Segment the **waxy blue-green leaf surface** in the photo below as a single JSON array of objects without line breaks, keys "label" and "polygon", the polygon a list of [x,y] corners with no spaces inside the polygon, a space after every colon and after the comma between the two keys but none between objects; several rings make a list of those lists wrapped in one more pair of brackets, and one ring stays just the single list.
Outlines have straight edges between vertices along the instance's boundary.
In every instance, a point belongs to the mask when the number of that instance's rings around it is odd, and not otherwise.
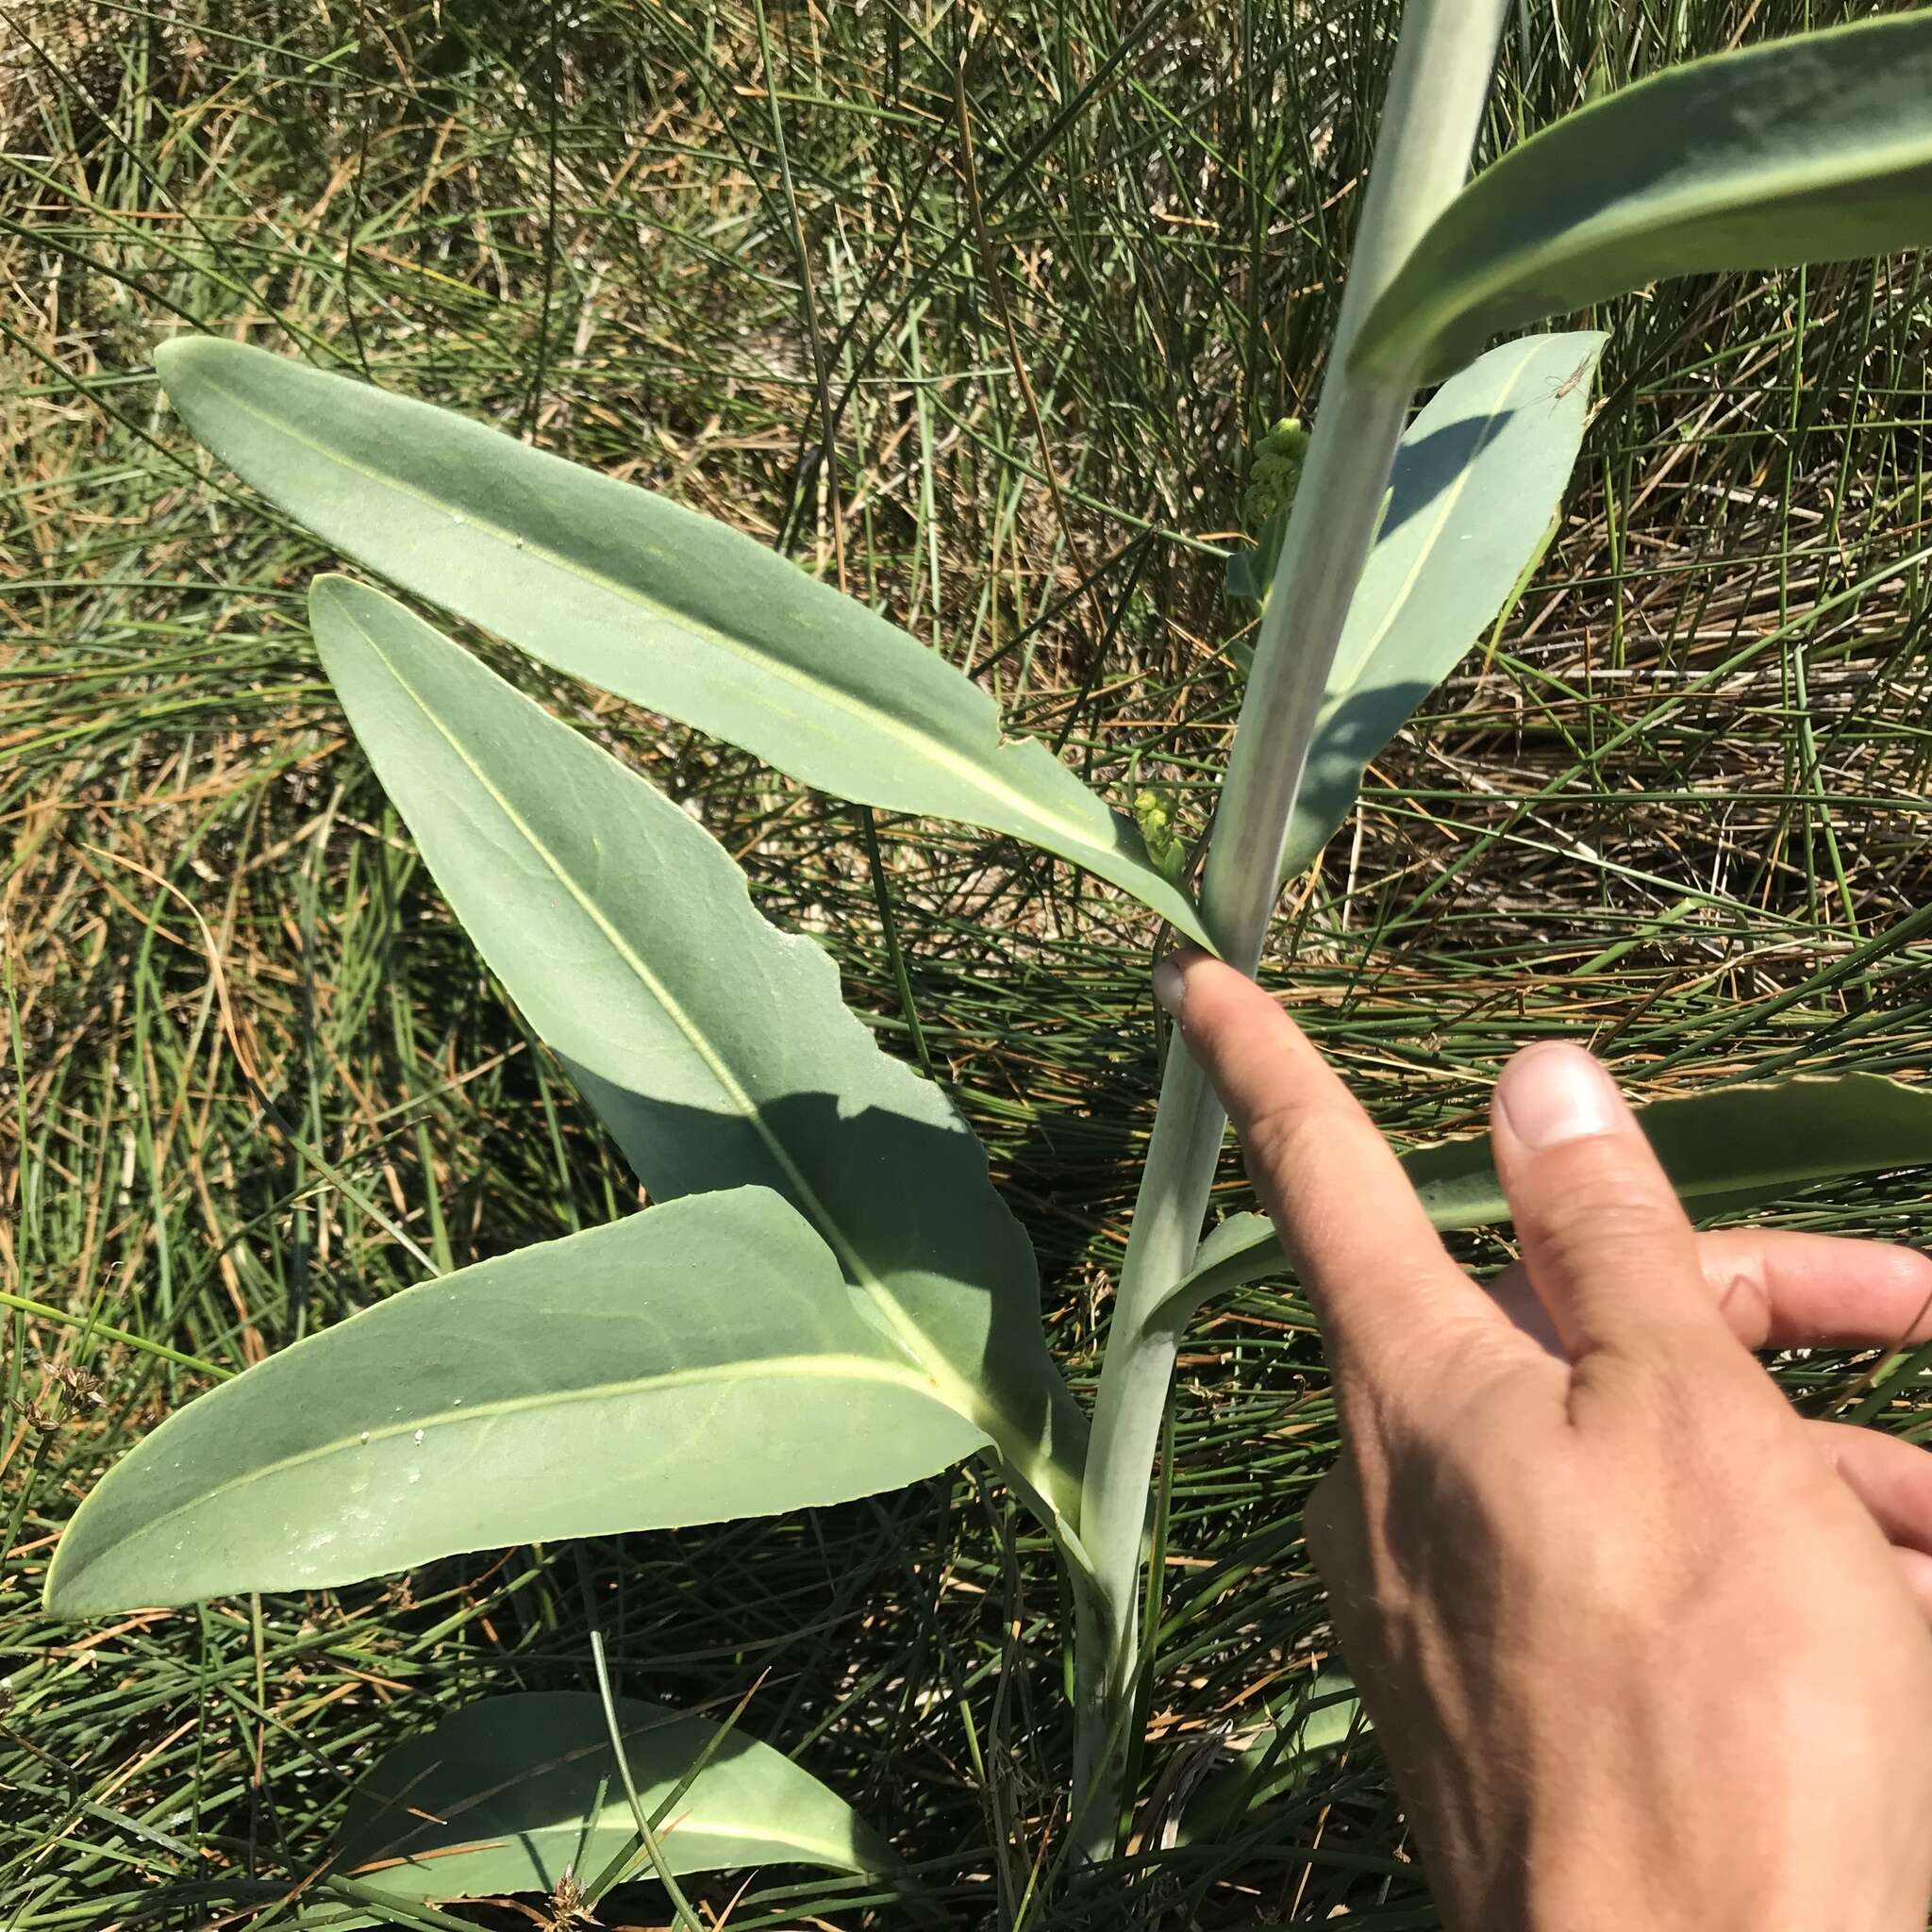
[{"label": "waxy blue-green leaf surface", "polygon": [[746,536],[645,490],[582,468],[450,412],[231,341],[186,337],[159,346],[154,360],[170,399],[196,436],[258,490],[341,552],[564,671],[744,748],[808,785],[884,808],[958,821],[1028,841],[1123,887],[1193,939],[1207,942],[1191,901],[1148,860],[1135,830],[1034,740],[1003,740],[992,701],[939,654]]},{"label": "waxy blue-green leaf surface", "polygon": [[1355,366],[1396,377],[1419,370],[1431,377],[1460,365],[1494,335],[1687,274],[1780,267],[1889,253],[1932,242],[1932,11],[1918,9],[1762,44],[1676,67],[1607,96],[1556,122],[1478,175],[1431,225],[1368,314],[1352,354]]},{"label": "waxy blue-green leaf surface", "polygon": [[829,1250],[799,1214],[770,1190],[750,1187],[690,1198],[428,1281],[292,1345],[175,1411],[111,1470],[79,1509],[56,1550],[45,1594],[56,1614],[76,1616],[237,1593],[337,1585],[477,1548],[715,1521],[839,1502],[916,1480],[973,1453],[985,1438],[944,1402],[915,1362],[861,1314]]},{"label": "waxy blue-green leaf surface", "polygon": [[813,941],[779,932],[754,909],[740,868],[702,827],[646,781],[505,683],[466,652],[381,593],[337,576],[317,581],[310,611],[323,660],[364,747],[464,927],[541,1036],[566,1059],[657,1201],[748,1182],[772,1188],[796,1206],[833,1251],[872,1321],[911,1353],[950,1404],[996,1442],[1010,1470],[1074,1524],[1085,1423],[1043,1346],[1036,1267],[1028,1241],[989,1182],[984,1152],[939,1089],[886,1056],[840,998],[837,967]]},{"label": "waxy blue-green leaf surface", "polygon": [[1354,807],[1365,768],[1482,635],[1544,544],[1579,448],[1603,335],[1594,331],[1535,337],[1496,348],[1443,386],[1418,415],[1399,445],[1384,518],[1347,617],[1291,824],[1283,868],[1291,875],[1310,864]]},{"label": "waxy blue-green leaf surface", "polygon": [[[634,1820],[601,1700],[591,1693],[539,1692],[491,1698],[466,1707],[389,1753],[363,1781],[353,1800],[330,1870],[399,1899],[445,1901],[520,1892],[555,1893],[566,1874],[586,1889],[637,1840]],[[702,1767],[654,1830],[673,1875],[772,1864],[800,1864],[855,1873],[891,1870],[892,1853],[843,1801],[799,1765],[735,1727],[722,1739],[711,1722],[635,1699],[614,1704],[626,1765],[647,1821],[653,1818],[702,1757]],[[631,1874],[647,1878],[653,1869],[641,1852]]]},{"label": "waxy blue-green leaf surface", "polygon": [[[1879,1075],[1857,1074],[1726,1088],[1640,1108],[1636,1116],[1690,1215],[1702,1219],[1745,1210],[1823,1179],[1932,1164],[1932,1088],[1909,1087]],[[1504,1223],[1509,1216],[1486,1135],[1410,1151],[1401,1161],[1438,1229],[1461,1229]],[[1290,1265],[1266,1216],[1228,1216],[1206,1236],[1190,1273],[1160,1304],[1151,1325],[1181,1324],[1209,1296],[1285,1271]]]}]

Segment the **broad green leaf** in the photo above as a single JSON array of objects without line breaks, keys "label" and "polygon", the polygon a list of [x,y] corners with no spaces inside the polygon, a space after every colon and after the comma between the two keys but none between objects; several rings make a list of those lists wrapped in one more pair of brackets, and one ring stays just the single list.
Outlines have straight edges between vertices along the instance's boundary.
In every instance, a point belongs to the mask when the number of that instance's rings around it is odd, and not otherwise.
[{"label": "broad green leaf", "polygon": [[1594,331],[1535,337],[1498,347],[1441,388],[1401,440],[1382,524],[1349,611],[1290,829],[1283,869],[1291,876],[1310,865],[1355,805],[1365,767],[1476,641],[1516,588],[1546,538],[1580,446],[1594,370],[1605,338]]},{"label": "broad green leaf", "polygon": [[591,472],[450,412],[227,341],[187,337],[160,345],[154,359],[167,394],[194,434],[264,495],[348,556],[564,671],[749,750],[775,768],[822,790],[884,808],[958,821],[1028,841],[1121,886],[1193,939],[1207,943],[1191,901],[1148,860],[1135,831],[1036,741],[1003,740],[992,701],[956,668],[896,627],[747,537],[645,490]]},{"label": "broad green leaf", "polygon": [[[330,1870],[402,1900],[434,1901],[535,1891],[554,1894],[566,1874],[586,1889],[636,1841],[635,1825],[602,1702],[592,1693],[508,1694],[470,1705],[387,1755],[358,1787]],[[708,1750],[711,1753],[655,1831],[673,1875],[766,1864],[800,1864],[855,1873],[889,1871],[896,1862],[889,1847],[826,1786],[771,1746],[693,1716],[627,1698],[614,1705],[625,1760],[647,1820],[664,1805]]]},{"label": "broad green leaf", "polygon": [[1458,366],[1496,334],[1688,274],[1780,267],[1893,252],[1932,241],[1932,12],[1918,11],[1809,33],[1671,69],[1569,114],[1507,155],[1470,184],[1428,229],[1368,315],[1352,354],[1354,366],[1397,378],[1420,367],[1426,376]]},{"label": "broad green leaf", "polygon": [[830,1251],[794,1209],[768,1189],[743,1188],[665,1204],[605,1227],[532,1247],[408,1290],[261,1362],[179,1409],[114,1467],[79,1509],[56,1550],[45,1594],[55,1614],[76,1616],[257,1591],[328,1587],[480,1547],[703,1523],[842,1501],[919,1479],[974,1452],[984,1436],[947,1406],[912,1360],[860,1313]]},{"label": "broad green leaf", "polygon": [[463,925],[536,1029],[565,1059],[657,1200],[750,1182],[774,1189],[800,1210],[833,1251],[873,1321],[911,1353],[949,1404],[996,1443],[1010,1471],[1074,1524],[1085,1423],[1044,1349],[1031,1245],[989,1182],[984,1153],[940,1090],[888,1057],[840,998],[836,966],[810,939],[780,933],[753,908],[741,870],[692,818],[596,745],[551,717],[458,646],[379,592],[337,576],[313,586],[310,614],[325,664],[362,744]]},{"label": "broad green leaf", "polygon": [[[1698,1220],[1740,1211],[1822,1180],[1932,1163],[1932,1088],[1907,1087],[1883,1076],[1858,1074],[1840,1076],[1802,1076],[1779,1083],[1732,1087],[1640,1108],[1637,1117],[1690,1213]],[[1462,1229],[1502,1223],[1509,1218],[1485,1135],[1411,1151],[1402,1162],[1438,1229]],[[1206,1236],[1190,1273],[1165,1298],[1149,1320],[1152,1327],[1178,1326],[1209,1296],[1284,1271],[1290,1265],[1265,1215],[1228,1216]]]}]

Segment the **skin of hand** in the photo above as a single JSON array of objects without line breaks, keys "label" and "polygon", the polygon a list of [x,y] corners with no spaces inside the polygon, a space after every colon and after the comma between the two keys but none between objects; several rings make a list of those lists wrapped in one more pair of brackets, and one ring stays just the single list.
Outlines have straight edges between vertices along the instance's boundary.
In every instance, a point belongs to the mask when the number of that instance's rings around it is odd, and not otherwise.
[{"label": "skin of hand", "polygon": [[1517,1054],[1498,1079],[1491,1139],[1524,1258],[1487,1292],[1450,1259],[1379,1131],[1274,1000],[1233,968],[1193,952],[1161,962],[1156,990],[1226,1104],[1253,1180],[1318,1311],[1342,1425],[1344,1455],[1309,1498],[1305,1522],[1339,1639],[1410,1819],[1446,1925],[1471,1932],[1924,1932],[1932,1875],[1932,1455],[1891,1438],[1798,1417],[1749,1351],[1765,1345],[1893,1345],[1932,1337],[1932,1261],[1882,1244],[1759,1233],[1696,1234],[1610,1077],[1580,1048],[1546,1043]]}]

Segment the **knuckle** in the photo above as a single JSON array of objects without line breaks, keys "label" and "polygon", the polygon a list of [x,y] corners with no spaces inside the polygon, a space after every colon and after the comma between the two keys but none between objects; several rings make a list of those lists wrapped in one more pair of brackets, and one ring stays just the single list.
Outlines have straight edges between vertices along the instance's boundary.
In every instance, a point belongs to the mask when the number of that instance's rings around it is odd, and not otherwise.
[{"label": "knuckle", "polygon": [[1274,1100],[1255,1109],[1240,1126],[1240,1136],[1249,1174],[1257,1180],[1291,1164],[1298,1137],[1302,1131],[1307,1108],[1289,1100]]},{"label": "knuckle", "polygon": [[1310,1162],[1337,1134],[1350,1124],[1340,1108],[1326,1103],[1297,1098],[1280,1098],[1259,1107],[1241,1124],[1240,1133],[1247,1172],[1257,1189],[1278,1191],[1287,1179]]},{"label": "knuckle", "polygon": [[1585,1158],[1565,1163],[1553,1162],[1532,1200],[1524,1205],[1546,1253],[1557,1262],[1585,1261],[1607,1253],[1626,1255],[1670,1242],[1689,1226],[1674,1198],[1641,1173],[1634,1174],[1624,1163]]}]

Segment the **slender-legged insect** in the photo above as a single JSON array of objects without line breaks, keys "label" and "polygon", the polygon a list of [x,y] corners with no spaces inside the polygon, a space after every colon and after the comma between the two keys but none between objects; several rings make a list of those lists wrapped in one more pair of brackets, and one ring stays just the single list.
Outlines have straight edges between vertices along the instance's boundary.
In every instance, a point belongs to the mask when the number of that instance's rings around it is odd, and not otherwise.
[{"label": "slender-legged insect", "polygon": [[1591,362],[1587,356],[1552,393],[1552,401],[1561,400],[1575,389],[1583,377]]}]

